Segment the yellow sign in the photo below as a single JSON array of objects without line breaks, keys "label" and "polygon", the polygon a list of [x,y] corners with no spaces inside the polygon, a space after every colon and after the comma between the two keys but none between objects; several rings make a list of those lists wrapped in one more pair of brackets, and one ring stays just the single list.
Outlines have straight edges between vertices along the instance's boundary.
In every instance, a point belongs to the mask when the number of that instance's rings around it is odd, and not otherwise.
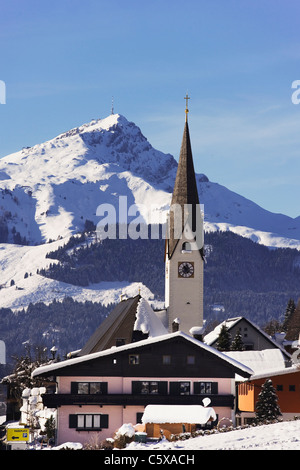
[{"label": "yellow sign", "polygon": [[29,439],[29,429],[27,428],[8,428],[7,431],[7,441],[16,442],[24,441],[28,441]]}]

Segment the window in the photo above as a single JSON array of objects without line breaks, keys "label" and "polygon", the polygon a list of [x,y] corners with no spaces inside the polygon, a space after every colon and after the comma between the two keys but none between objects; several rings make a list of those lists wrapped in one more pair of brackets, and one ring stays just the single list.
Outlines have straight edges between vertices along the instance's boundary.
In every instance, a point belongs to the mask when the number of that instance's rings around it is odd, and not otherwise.
[{"label": "window", "polygon": [[295,392],[295,385],[289,385],[289,391]]},{"label": "window", "polygon": [[158,394],[158,382],[156,381],[143,381],[142,384],[141,390],[141,394]]},{"label": "window", "polygon": [[194,382],[194,394],[205,395],[218,394],[218,383],[216,382],[208,382],[203,381],[199,382]]},{"label": "window", "polygon": [[190,382],[180,382],[180,386],[179,391],[180,389],[180,395],[189,395],[190,393]]},{"label": "window", "polygon": [[103,428],[108,428],[108,415],[104,414],[79,414],[77,415],[69,415],[69,427],[84,430],[84,429],[89,430],[99,430]]},{"label": "window", "polygon": [[171,363],[171,356],[169,355],[163,355],[162,359],[163,365],[170,365]]},{"label": "window", "polygon": [[187,358],[187,364],[190,365],[194,365],[195,363],[195,356],[191,355],[188,355]]},{"label": "window", "polygon": [[187,242],[184,242],[182,245],[182,252],[191,252],[192,250],[191,243]]},{"label": "window", "polygon": [[163,394],[167,394],[167,382],[165,381],[132,381],[132,394],[141,394],[145,395],[152,394],[150,395]]},{"label": "window", "polygon": [[170,395],[189,395],[190,393],[190,382],[170,382]]},{"label": "window", "polygon": [[107,394],[107,382],[72,382],[71,385],[71,394],[90,395],[98,395]]},{"label": "window", "polygon": [[283,386],[284,385],[278,384],[276,388],[277,391],[283,391]]},{"label": "window", "polygon": [[125,339],[123,338],[117,338],[116,341],[116,346],[120,346],[125,345]]},{"label": "window", "polygon": [[135,365],[139,364],[139,355],[129,355],[129,364],[131,365]]}]

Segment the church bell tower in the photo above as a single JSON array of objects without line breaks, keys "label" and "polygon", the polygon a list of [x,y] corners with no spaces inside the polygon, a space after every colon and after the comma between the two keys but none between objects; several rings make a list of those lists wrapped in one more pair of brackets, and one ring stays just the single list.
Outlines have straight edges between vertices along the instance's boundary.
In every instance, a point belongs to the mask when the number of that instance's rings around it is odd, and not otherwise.
[{"label": "church bell tower", "polygon": [[186,116],[177,172],[175,182],[167,224],[165,254],[165,305],[167,312],[170,332],[180,330],[188,334],[192,333],[191,328],[201,328],[203,324],[203,275],[204,253],[203,216],[200,206],[195,175],[188,123],[188,96],[186,96]]}]

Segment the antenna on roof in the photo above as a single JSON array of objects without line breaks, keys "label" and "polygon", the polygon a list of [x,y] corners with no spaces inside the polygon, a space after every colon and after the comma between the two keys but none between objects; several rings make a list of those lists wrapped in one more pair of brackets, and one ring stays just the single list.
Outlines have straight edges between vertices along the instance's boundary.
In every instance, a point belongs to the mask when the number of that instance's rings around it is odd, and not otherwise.
[{"label": "antenna on roof", "polygon": [[114,98],[112,95],[112,102],[111,113],[113,116],[114,112]]}]

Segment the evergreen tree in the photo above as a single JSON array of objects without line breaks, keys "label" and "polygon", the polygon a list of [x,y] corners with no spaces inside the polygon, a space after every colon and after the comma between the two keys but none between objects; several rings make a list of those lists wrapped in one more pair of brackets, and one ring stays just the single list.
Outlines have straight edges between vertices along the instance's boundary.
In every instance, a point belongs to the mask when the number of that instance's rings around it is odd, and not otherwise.
[{"label": "evergreen tree", "polygon": [[53,439],[55,436],[55,420],[52,414],[46,421],[45,424],[45,430],[48,441],[50,439]]},{"label": "evergreen tree", "polygon": [[231,338],[228,329],[225,324],[223,324],[217,341],[217,349],[220,351],[229,351],[230,349]]},{"label": "evergreen tree", "polygon": [[236,334],[231,344],[231,345],[230,349],[233,351],[242,351],[245,349],[240,329],[239,329]]},{"label": "evergreen tree", "polygon": [[296,308],[296,305],[293,299],[289,299],[285,312],[284,316],[284,320],[282,326],[282,330],[286,332],[288,327],[288,324]]},{"label": "evergreen tree", "polygon": [[267,422],[278,420],[278,417],[282,414],[279,407],[278,403],[278,399],[274,386],[273,388],[272,380],[267,379],[262,386],[261,391],[258,396],[258,399],[256,405],[256,418],[258,423],[262,423]]}]

